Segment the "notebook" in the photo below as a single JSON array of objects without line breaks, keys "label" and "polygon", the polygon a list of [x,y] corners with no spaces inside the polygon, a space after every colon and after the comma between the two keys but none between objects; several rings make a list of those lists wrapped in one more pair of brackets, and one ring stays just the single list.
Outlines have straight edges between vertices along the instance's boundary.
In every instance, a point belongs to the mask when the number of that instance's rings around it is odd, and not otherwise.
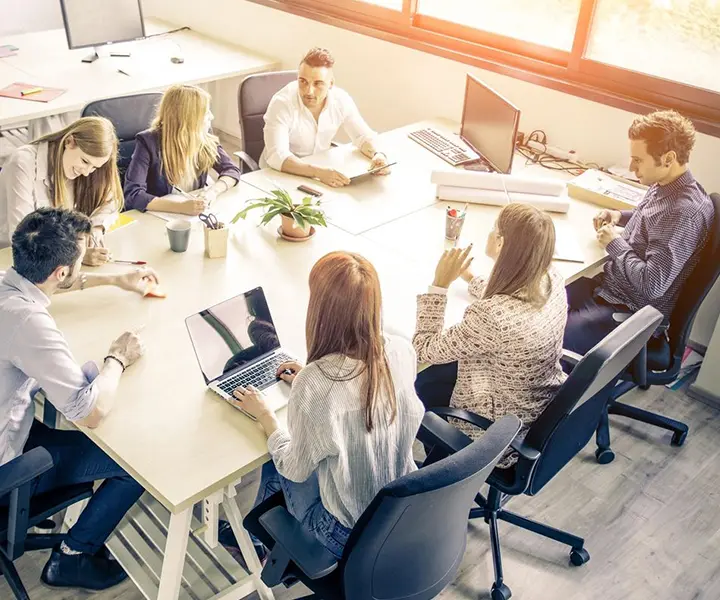
[{"label": "notebook", "polygon": [[[4,88],[0,89],[0,96],[5,97],[38,102],[50,102],[63,94],[67,90],[58,88],[51,88],[29,83],[16,82]],[[21,92],[25,90],[29,90],[38,87],[42,88],[41,92],[23,96]]]}]

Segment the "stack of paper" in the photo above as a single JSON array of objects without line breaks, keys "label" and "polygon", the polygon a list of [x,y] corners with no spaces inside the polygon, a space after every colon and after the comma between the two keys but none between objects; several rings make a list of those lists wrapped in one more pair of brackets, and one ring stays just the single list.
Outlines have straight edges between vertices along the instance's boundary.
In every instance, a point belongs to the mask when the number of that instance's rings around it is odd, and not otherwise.
[{"label": "stack of paper", "polygon": [[566,185],[564,181],[499,174],[467,171],[449,171],[439,170],[432,173],[431,181],[437,185],[437,197],[443,200],[460,201],[498,206],[503,206],[511,202],[527,203],[547,211],[565,213],[570,209]]}]

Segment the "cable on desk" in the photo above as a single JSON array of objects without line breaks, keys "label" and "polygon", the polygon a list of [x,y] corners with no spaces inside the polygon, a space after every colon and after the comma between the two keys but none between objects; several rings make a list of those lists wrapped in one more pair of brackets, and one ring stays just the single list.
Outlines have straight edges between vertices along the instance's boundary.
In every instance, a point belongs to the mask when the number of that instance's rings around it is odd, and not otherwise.
[{"label": "cable on desk", "polygon": [[144,36],[146,37],[142,39],[147,39],[155,37],[162,36],[182,31],[192,29],[188,26],[184,26],[175,29],[163,32],[155,33],[150,35]]}]

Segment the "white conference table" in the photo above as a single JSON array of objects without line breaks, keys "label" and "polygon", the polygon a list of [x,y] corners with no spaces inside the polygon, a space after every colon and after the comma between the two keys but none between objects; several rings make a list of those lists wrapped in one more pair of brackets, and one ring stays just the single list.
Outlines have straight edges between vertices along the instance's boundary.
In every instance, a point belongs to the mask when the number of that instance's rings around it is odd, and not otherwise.
[{"label": "white conference table", "polygon": [[[0,126],[81,110],[89,102],[100,99],[161,90],[173,84],[181,83],[194,84],[247,75],[252,73],[277,69],[279,65],[277,61],[246,49],[207,37],[191,30],[187,30],[134,42],[110,45],[113,52],[130,51],[131,58],[103,56],[91,64],[82,63],[82,58],[91,53],[93,48],[69,50],[64,29],[59,29],[4,37],[0,42],[17,46],[20,50],[16,55],[0,59],[0,89],[18,81],[40,86],[63,88],[68,90],[56,99],[46,103],[0,97]],[[155,19],[146,19],[146,34],[151,35],[176,29],[176,25]],[[175,64],[169,60],[180,51],[185,63]],[[118,69],[125,71],[128,75],[119,73]]]},{"label": "white conference table", "polygon": [[[124,330],[141,328],[148,353],[122,377],[114,409],[97,429],[83,431],[145,487],[149,494],[130,511],[108,545],[147,598],[239,598],[257,590],[263,600],[272,600],[272,592],[259,580],[260,566],[241,523],[242,517],[234,498],[237,482],[269,459],[264,436],[257,425],[206,389],[184,322],[186,317],[257,286],[263,286],[283,345],[301,359],[305,357],[304,317],[309,294],[307,280],[312,265],[327,252],[340,249],[364,254],[376,267],[382,285],[385,330],[410,337],[414,329],[416,296],[428,286],[444,241],[444,203],[435,202],[427,170],[430,159],[406,160],[398,154],[397,159],[409,167],[337,192],[328,189],[328,210],[338,203],[335,214],[341,222],[343,202],[358,216],[369,210],[360,236],[345,231],[342,222],[319,230],[311,240],[296,244],[279,239],[277,222],[258,228],[259,213],[233,226],[226,259],[207,259],[203,253],[202,225],[195,223],[188,252],[179,255],[169,251],[163,219],[132,211],[136,221],[107,235],[107,244],[117,259],[146,260],[158,273],[169,296],[165,299],[147,299],[112,288],[98,288],[54,297],[50,309],[78,361],[101,361],[111,341]],[[289,187],[304,180],[268,171],[253,173],[216,201],[213,210],[226,221],[262,190],[245,182],[265,177]],[[217,507],[223,506],[242,548],[250,573],[245,575],[220,546],[209,559],[209,547],[216,547]],[[481,236],[500,209],[495,207],[471,207],[465,231],[473,237]],[[446,323],[458,322],[470,298],[460,281],[450,289]],[[581,225],[596,208],[574,202],[568,215],[555,217],[557,224],[566,221],[584,237]],[[320,158],[352,170],[367,163],[342,146]],[[568,281],[600,264],[602,255],[589,246],[586,264],[569,263],[561,267]],[[402,141],[397,131],[381,135],[381,143],[401,151]],[[193,520],[192,508],[202,501],[206,544],[197,538],[204,526]],[[11,264],[10,250],[0,250],[0,270]],[[119,264],[98,268],[102,273],[120,269]],[[420,196],[402,193],[407,189],[415,190]],[[219,570],[233,577],[214,575]]]}]

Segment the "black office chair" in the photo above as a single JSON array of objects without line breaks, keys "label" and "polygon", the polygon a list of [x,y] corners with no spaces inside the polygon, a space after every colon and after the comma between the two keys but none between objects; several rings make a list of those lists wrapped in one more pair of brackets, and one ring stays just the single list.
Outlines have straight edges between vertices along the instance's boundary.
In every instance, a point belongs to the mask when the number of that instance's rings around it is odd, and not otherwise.
[{"label": "black office chair", "polygon": [[[510,415],[496,422],[481,440],[440,461],[411,473],[385,486],[377,495],[353,528],[342,558],[338,561],[285,510],[283,494],[275,494],[250,512],[244,522],[246,529],[258,537],[271,551],[261,577],[268,586],[275,586],[290,576],[299,578],[318,597],[327,600],[362,600],[387,599],[428,600],[439,594],[454,578],[465,552],[467,533],[467,516],[475,496],[490,472],[520,430],[520,420]],[[428,420],[441,420],[433,415],[425,415]]]},{"label": "black office chair", "polygon": [[0,571],[6,578],[11,589],[17,600],[29,600],[29,597],[13,564],[27,550],[36,550],[52,548],[61,542],[65,535],[60,534],[28,534],[28,529],[35,526],[52,527],[54,523],[48,521],[49,517],[78,502],[91,497],[93,492],[93,482],[59,488],[30,498],[30,490],[33,480],[52,468],[53,464],[50,454],[41,446],[27,452],[0,467],[0,500],[10,494],[9,504],[0,506]]},{"label": "black office chair", "polygon": [[[511,447],[518,455],[518,461],[508,469],[495,468],[487,479],[489,490],[487,499],[479,493],[475,499],[479,507],[471,509],[470,518],[483,518],[489,525],[495,575],[491,593],[493,600],[509,600],[511,592],[504,582],[497,520],[503,520],[571,547],[570,563],[578,567],[590,560],[582,538],[531,520],[506,510],[504,506],[510,497],[523,494],[532,496],[538,493],[591,439],[611,397],[612,390],[622,373],[650,338],[663,318],[660,312],[648,306],[631,316],[583,357],[567,352],[566,359],[574,367],[555,397],[528,430],[523,440],[512,442]],[[426,462],[431,462],[449,453],[456,452],[471,442],[469,438],[447,422],[424,420],[418,438],[431,449]],[[445,418],[454,417],[485,430],[493,426],[490,420],[464,410],[452,408],[432,408],[432,412]]]},{"label": "black office chair", "polygon": [[135,137],[137,133],[149,128],[156,112],[157,107],[162,97],[162,93],[144,93],[95,101],[85,106],[82,112],[82,116],[99,116],[104,117],[111,121],[115,127],[119,141],[118,166],[121,182],[124,186],[125,173],[130,163],[135,146]]},{"label": "black office chair", "polygon": [[[702,303],[720,275],[720,194],[711,194],[715,213],[709,236],[693,271],[683,286],[671,315],[667,336],[652,337],[623,376],[624,381],[615,388],[612,399],[598,429],[596,457],[599,463],[606,464],[612,461],[615,456],[610,447],[609,414],[626,417],[673,432],[670,444],[682,447],[687,436],[688,426],[682,422],[616,401],[620,397],[637,386],[645,390],[654,385],[664,385],[675,381],[681,368],[683,357],[696,315]],[[616,319],[621,320],[627,318],[627,314],[617,314]]]},{"label": "black office chair", "polygon": [[240,167],[244,170],[254,171],[259,169],[258,161],[264,149],[264,116],[272,96],[289,83],[297,79],[297,70],[291,71],[280,71],[254,74],[247,77],[242,81],[238,89],[238,110],[242,141],[242,150],[234,153],[239,160]]}]

